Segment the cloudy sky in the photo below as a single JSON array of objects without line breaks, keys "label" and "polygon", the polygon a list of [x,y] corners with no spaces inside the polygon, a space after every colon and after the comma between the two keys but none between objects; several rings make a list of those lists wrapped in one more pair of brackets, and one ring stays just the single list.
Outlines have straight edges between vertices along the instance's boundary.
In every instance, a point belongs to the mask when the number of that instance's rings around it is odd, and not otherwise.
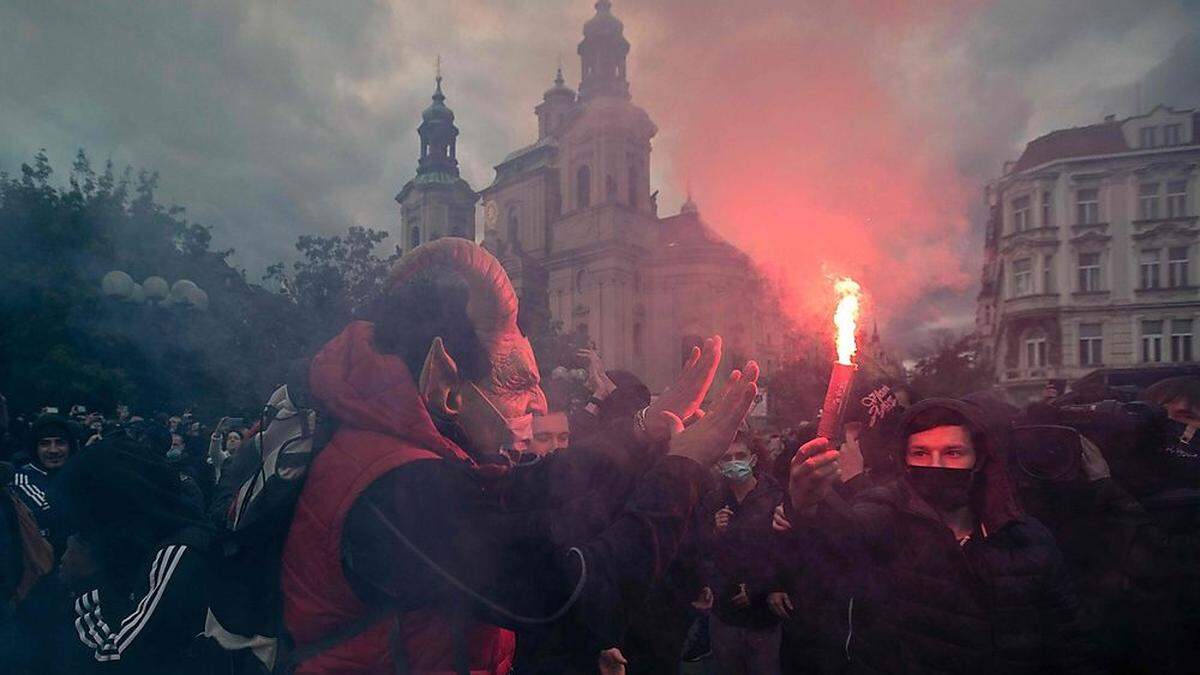
[{"label": "cloudy sky", "polygon": [[[1127,116],[1158,102],[1178,107],[1200,106],[1200,0],[1027,0],[898,2],[769,0],[615,0],[614,11],[626,23],[634,97],[658,123],[653,175],[665,213],[676,209],[688,182],[712,226],[779,274],[802,297],[826,297],[823,275],[848,273],[863,278],[895,343],[914,346],[924,338],[914,326],[957,327],[969,319],[978,274],[981,188],[1029,139],[1053,129],[1099,122],[1106,113]],[[418,113],[428,104],[436,56],[441,54],[449,103],[458,116],[463,174],[477,189],[491,181],[493,164],[536,136],[532,110],[562,57],[572,86],[578,83],[577,45],[582,24],[593,12],[590,0],[394,0],[175,2],[6,0],[0,4],[0,171],[14,172],[41,147],[61,170],[80,147],[95,159],[160,171],[162,198],[186,207],[190,218],[213,227],[216,246],[236,248],[234,262],[256,278],[266,264],[291,257],[298,234],[341,231],[353,223],[394,230],[398,215],[392,197],[415,170]]]}]

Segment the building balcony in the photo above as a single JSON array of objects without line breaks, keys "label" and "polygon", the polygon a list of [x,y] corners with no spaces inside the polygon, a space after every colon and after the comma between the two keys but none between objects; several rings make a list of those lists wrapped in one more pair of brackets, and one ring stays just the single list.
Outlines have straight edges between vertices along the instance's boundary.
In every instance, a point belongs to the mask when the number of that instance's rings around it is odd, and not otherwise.
[{"label": "building balcony", "polygon": [[1161,224],[1168,223],[1191,224],[1196,223],[1200,216],[1190,215],[1192,216],[1185,216],[1167,217],[1148,219],[1136,219],[1131,222],[1136,228],[1141,229],[1150,227]]},{"label": "building balcony", "polygon": [[1144,302],[1166,302],[1193,301],[1197,299],[1200,288],[1191,284],[1186,286],[1142,288],[1135,289],[1136,298]]},{"label": "building balcony", "polygon": [[1010,232],[1001,237],[1001,241],[1004,242],[1023,236],[1038,239],[1042,239],[1046,238],[1053,239],[1057,238],[1059,230],[1058,226],[1042,226],[1029,228],[1023,230]]},{"label": "building balcony", "polygon": [[1009,298],[1004,301],[1004,314],[1012,314],[1022,312],[1056,309],[1059,305],[1059,293],[1041,293]]}]

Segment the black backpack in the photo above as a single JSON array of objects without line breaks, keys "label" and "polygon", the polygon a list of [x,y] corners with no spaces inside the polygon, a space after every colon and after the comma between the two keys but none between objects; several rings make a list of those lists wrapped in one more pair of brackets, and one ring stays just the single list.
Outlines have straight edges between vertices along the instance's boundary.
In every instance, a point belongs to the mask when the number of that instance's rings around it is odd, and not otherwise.
[{"label": "black backpack", "polygon": [[280,563],[293,512],[312,461],[332,436],[332,425],[304,400],[299,387],[284,385],[274,391],[260,417],[258,430],[238,452],[252,452],[257,469],[241,483],[222,521],[223,532],[212,549],[220,582],[215,589],[203,633],[247,664],[247,670],[269,673],[289,670],[296,665],[282,623],[280,579]]}]

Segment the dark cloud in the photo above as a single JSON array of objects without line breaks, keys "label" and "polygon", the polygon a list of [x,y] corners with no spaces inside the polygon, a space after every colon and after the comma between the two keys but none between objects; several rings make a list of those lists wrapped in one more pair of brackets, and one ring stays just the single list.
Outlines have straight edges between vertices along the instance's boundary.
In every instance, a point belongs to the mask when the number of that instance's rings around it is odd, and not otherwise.
[{"label": "dark cloud", "polygon": [[[301,233],[338,231],[353,223],[394,230],[398,215],[392,197],[415,169],[416,125],[431,92],[435,57],[441,53],[450,104],[458,115],[464,176],[478,189],[492,180],[491,166],[536,135],[533,112],[561,54],[571,82],[579,80],[575,49],[591,0],[180,2],[10,0],[0,5],[0,168],[12,172],[42,146],[62,170],[81,146],[96,159],[160,170],[163,197],[187,207],[191,218],[214,227],[215,245],[239,250],[235,260],[255,277],[268,263],[294,255],[293,242]],[[1146,108],[1157,101],[1183,107],[1200,104],[1199,2],[1177,0],[1013,0],[915,3],[668,0],[614,3],[632,43],[631,74],[635,96],[660,123],[653,174],[667,210],[682,201],[682,187],[702,153],[693,136],[712,129],[686,123],[696,95],[718,99],[730,92],[697,87],[731,59],[746,64],[744,93],[790,87],[849,60],[871,79],[861,95],[884,103],[830,114],[854,114],[854,123],[906,135],[903,144],[877,143],[860,146],[867,162],[891,162],[902,148],[921,158],[923,195],[944,196],[944,209],[906,211],[907,216],[954,222],[917,224],[929,232],[951,233],[937,283],[923,287],[910,312],[895,311],[890,330],[906,343],[920,342],[920,324],[960,325],[971,316],[980,251],[982,185],[1031,138],[1059,127],[1092,123],[1107,113],[1132,114],[1138,81]],[[788,120],[749,97],[725,102],[748,119],[761,112],[780,124]],[[796,134],[827,134],[818,111],[797,116]],[[827,155],[837,169],[852,176],[858,164]],[[705,54],[723,47],[754,50],[758,62],[740,53]],[[922,262],[898,249],[895,265],[912,266]],[[790,161],[804,160],[804,147],[797,146]],[[899,245],[891,232],[882,249]]]}]

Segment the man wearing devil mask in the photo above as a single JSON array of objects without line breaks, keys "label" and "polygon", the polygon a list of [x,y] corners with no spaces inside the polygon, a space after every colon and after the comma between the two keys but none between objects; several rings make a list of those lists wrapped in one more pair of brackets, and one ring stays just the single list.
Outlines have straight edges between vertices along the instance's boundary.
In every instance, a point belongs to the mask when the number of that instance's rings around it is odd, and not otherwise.
[{"label": "man wearing devil mask", "polygon": [[[313,396],[341,426],[311,466],[284,549],[282,573],[285,624],[301,652],[316,653],[299,664],[297,673],[508,673],[515,643],[510,629],[553,625],[576,634],[581,652],[596,655],[618,644],[625,607],[632,607],[670,561],[710,467],[728,445],[755,395],[758,370],[752,362],[732,373],[715,406],[684,431],[683,421],[695,416],[720,362],[721,338],[710,339],[692,354],[677,382],[646,409],[613,425],[608,441],[655,457],[619,511],[600,531],[581,531],[552,509],[508,509],[503,499],[514,439],[546,405],[530,344],[517,326],[517,300],[503,267],[485,250],[466,240],[445,237],[415,249],[397,263],[375,322],[353,322],[313,358],[308,377]],[[610,667],[621,661],[609,651]]]},{"label": "man wearing devil mask", "polygon": [[849,503],[831,488],[839,478],[839,454],[822,437],[803,445],[793,462],[785,517],[777,513],[775,527],[789,537],[812,536],[813,528],[838,541],[857,569],[864,570],[843,609],[844,631],[837,647],[849,658],[850,672],[934,672],[957,673],[1095,672],[1090,645],[1061,555],[1049,531],[1019,508],[996,440],[988,433],[982,409],[970,402],[947,399],[927,399],[909,409],[899,423],[896,450],[902,472],[896,481],[863,490]]}]

